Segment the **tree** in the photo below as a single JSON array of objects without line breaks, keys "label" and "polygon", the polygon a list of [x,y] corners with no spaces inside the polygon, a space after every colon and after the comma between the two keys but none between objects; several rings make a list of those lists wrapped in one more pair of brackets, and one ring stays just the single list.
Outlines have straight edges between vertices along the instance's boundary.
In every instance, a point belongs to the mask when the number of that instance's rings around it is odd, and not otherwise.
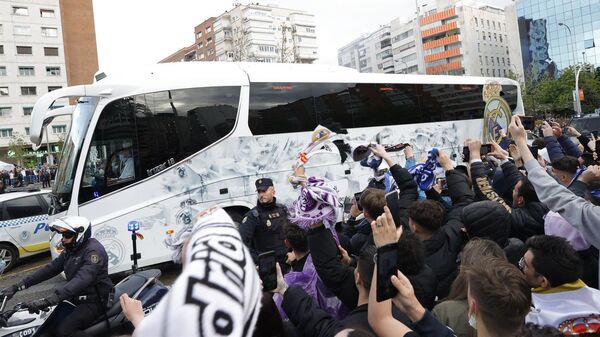
[{"label": "tree", "polygon": [[26,153],[26,149],[28,145],[21,134],[15,132],[12,135],[9,142],[8,151],[8,157],[13,159],[17,161],[17,165],[22,166],[24,157]]},{"label": "tree", "polygon": [[248,56],[247,48],[248,42],[247,32],[241,27],[237,27],[239,28],[234,29],[234,33],[232,37],[232,45],[233,61],[239,62],[244,61],[249,61]]}]

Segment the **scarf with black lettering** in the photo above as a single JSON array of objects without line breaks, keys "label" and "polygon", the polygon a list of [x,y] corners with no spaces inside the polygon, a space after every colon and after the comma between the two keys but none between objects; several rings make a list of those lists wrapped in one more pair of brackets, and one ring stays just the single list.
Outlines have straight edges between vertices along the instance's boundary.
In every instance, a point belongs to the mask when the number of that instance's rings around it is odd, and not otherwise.
[{"label": "scarf with black lettering", "polygon": [[149,316],[144,319],[134,332],[134,336],[141,337],[151,336],[172,337],[216,337],[220,336],[247,337],[252,335],[259,312],[262,294],[260,280],[249,251],[242,242],[238,231],[227,213],[220,208],[214,207],[197,215],[189,240],[184,251],[183,270],[168,293]]}]

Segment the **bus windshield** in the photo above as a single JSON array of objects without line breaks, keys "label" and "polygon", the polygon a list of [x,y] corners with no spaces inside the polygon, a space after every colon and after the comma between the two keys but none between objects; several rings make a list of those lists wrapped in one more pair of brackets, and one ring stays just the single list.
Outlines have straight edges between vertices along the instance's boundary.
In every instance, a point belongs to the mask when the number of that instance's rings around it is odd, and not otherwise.
[{"label": "bus windshield", "polygon": [[54,206],[59,212],[67,208],[70,200],[73,186],[74,177],[76,172],[77,164],[80,155],[82,144],[94,111],[98,102],[99,98],[95,97],[81,97],[72,115],[72,122],[70,131],[65,141],[63,149],[61,153],[61,158],[57,172],[56,180],[52,192],[54,198],[58,201]]}]

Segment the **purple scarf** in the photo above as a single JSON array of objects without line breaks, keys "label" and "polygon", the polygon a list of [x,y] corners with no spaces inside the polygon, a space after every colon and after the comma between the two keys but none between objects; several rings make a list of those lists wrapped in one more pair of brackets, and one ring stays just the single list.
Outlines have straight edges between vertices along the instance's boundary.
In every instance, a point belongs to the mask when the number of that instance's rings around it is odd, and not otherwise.
[{"label": "purple scarf", "polygon": [[337,220],[337,211],[338,201],[337,192],[331,187],[325,184],[324,180],[314,177],[309,177],[305,186],[301,187],[300,196],[293,204],[290,210],[291,214],[289,218],[291,222],[306,230],[312,225],[321,222],[328,228],[333,228]]}]

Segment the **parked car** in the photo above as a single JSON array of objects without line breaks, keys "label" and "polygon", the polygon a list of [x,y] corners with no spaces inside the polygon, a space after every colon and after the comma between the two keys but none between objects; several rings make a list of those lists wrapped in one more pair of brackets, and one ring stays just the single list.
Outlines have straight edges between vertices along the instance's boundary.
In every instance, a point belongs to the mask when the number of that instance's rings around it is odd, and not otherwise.
[{"label": "parked car", "polygon": [[37,254],[48,251],[49,247],[48,209],[50,204],[49,191],[38,191],[26,192],[13,192],[0,194],[0,257],[6,264],[6,270],[13,268],[18,262],[20,258]]}]

